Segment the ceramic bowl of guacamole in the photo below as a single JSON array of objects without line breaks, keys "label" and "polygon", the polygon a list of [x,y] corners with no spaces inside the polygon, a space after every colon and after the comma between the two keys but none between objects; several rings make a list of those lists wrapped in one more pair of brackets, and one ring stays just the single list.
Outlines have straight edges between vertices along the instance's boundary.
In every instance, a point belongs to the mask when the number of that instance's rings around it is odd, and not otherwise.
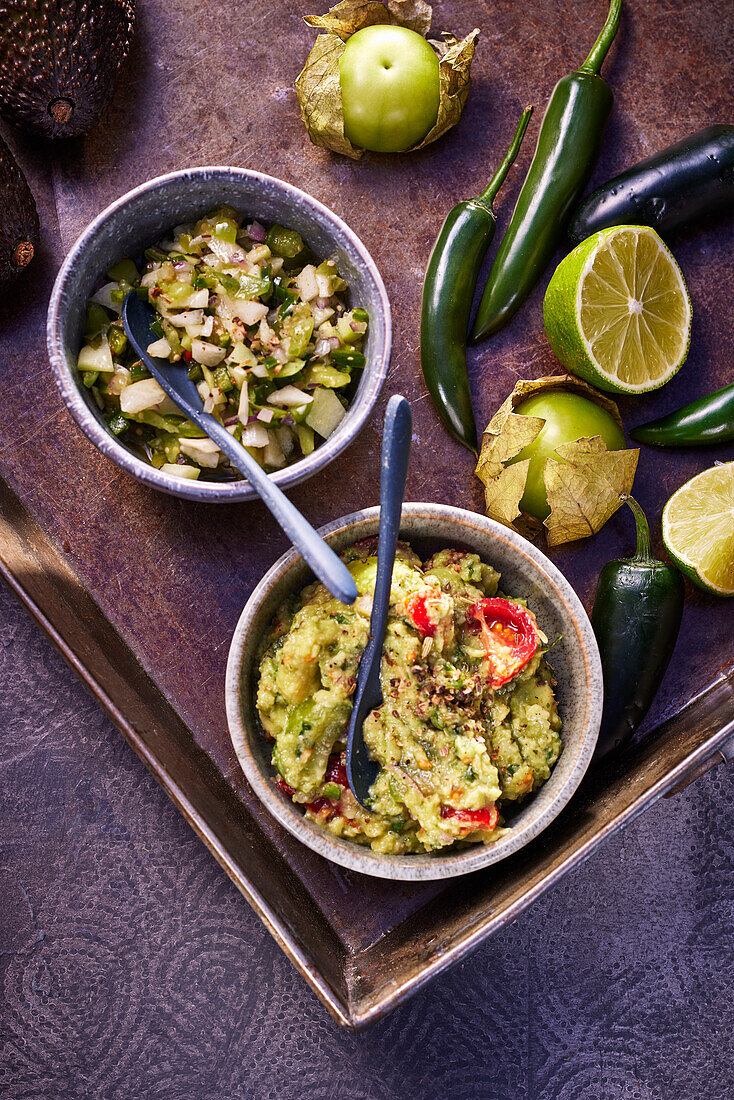
[{"label": "ceramic bowl of guacamole", "polygon": [[602,678],[598,651],[590,623],[576,594],[557,568],[528,541],[482,515],[445,505],[405,503],[383,662],[383,705],[365,721],[365,741],[383,768],[372,790],[372,812],[361,810],[347,787],[340,745],[360,656],[368,635],[379,509],[373,508],[344,517],[322,529],[321,534],[348,562],[361,595],[352,609],[337,605],[314,579],[296,551],[288,552],[270,569],[250,597],[235,630],[227,666],[226,699],[229,727],[237,757],[252,788],[275,819],[310,849],[340,865],[375,877],[411,881],[448,878],[475,871],[510,855],[534,839],[564,809],[588,767],[596,742],[602,711]]}]

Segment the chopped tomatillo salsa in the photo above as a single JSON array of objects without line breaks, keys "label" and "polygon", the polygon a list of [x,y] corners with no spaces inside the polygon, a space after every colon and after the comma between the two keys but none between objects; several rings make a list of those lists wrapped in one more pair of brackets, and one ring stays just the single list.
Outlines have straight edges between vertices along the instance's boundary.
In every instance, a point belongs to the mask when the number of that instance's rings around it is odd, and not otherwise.
[{"label": "chopped tomatillo salsa", "polygon": [[544,656],[549,644],[522,600],[498,595],[499,574],[475,554],[445,548],[423,563],[407,545],[400,544],[395,562],[381,673],[384,703],[364,720],[364,737],[370,754],[382,767],[371,791],[371,813],[362,808],[349,790],[344,765],[344,744],[360,658],[368,639],[377,564],[375,539],[355,544],[342,555],[357,583],[359,598],[351,608],[341,604],[318,582],[286,601],[276,615],[260,661],[257,707],[265,734],[273,741],[272,758],[281,788],[310,818],[331,832],[386,853],[431,852],[456,844],[493,842],[507,832],[500,814],[501,804],[519,801],[546,782],[561,752],[560,722],[553,690],[554,679]]},{"label": "chopped tomatillo salsa", "polygon": [[267,471],[275,471],[311,453],[341,422],[357,387],[365,356],[362,351],[369,320],[364,309],[348,307],[348,287],[331,258],[320,262],[297,232],[280,225],[244,224],[232,208],[222,207],[196,222],[177,226],[167,239],[148,249],[138,264],[126,258],[107,271],[108,280],[88,302],[83,346],[78,357],[79,378],[92,396],[112,432],[155,467],[184,478],[234,479],[241,477],[214,443],[180,411],[130,349],[120,318],[123,299],[132,288],[157,310],[156,338],[147,349],[151,355],[180,363],[197,385],[205,411],[213,414]]}]

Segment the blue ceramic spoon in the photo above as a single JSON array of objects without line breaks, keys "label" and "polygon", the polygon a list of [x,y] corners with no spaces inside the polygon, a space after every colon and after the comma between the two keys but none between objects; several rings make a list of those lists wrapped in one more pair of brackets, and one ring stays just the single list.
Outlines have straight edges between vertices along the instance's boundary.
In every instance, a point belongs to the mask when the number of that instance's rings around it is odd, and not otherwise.
[{"label": "blue ceramic spoon", "polygon": [[347,567],[321,538],[309,523],[241,444],[210,414],[203,411],[201,398],[184,365],[148,355],[146,348],[156,337],[150,327],[157,315],[148,304],[143,302],[134,291],[130,291],[124,300],[122,314],[124,329],[136,353],[162,388],[187,416],[213,440],[236,468],[242,472],[268,508],[280,526],[315,574],[336,598],[347,605],[353,603],[357,596],[356,584]]},{"label": "blue ceramic spoon", "polygon": [[395,394],[389,401],[386,412],[382,447],[378,552],[378,562],[370,626],[370,638],[361,658],[347,738],[346,757],[346,771],[351,790],[363,807],[369,810],[368,798],[370,789],[380,771],[380,765],[370,758],[363,736],[363,722],[367,715],[382,704],[381,674],[382,652],[387,623],[393,567],[398,540],[411,440],[412,421],[410,405],[404,397]]}]

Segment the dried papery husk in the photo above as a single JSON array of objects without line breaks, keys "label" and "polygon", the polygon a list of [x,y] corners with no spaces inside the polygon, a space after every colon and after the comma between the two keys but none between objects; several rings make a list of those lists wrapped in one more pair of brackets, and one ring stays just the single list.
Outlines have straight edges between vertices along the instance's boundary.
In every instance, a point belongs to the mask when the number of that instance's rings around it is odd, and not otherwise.
[{"label": "dried papery husk", "polygon": [[519,510],[529,467],[529,460],[512,461],[540,434],[544,419],[515,413],[516,408],[529,398],[541,392],[562,391],[575,393],[592,401],[611,415],[623,427],[616,403],[572,375],[555,375],[533,380],[520,380],[485,428],[476,474],[485,485],[485,505],[488,516],[528,538],[534,537],[545,527],[548,544],[554,546],[589,536],[597,532],[614,513],[631,491],[639,455],[638,449],[609,451],[600,436],[582,438],[556,448],[557,458],[547,458],[543,473],[551,513],[543,523]]},{"label": "dried papery husk", "polygon": [[[432,9],[424,0],[387,0],[383,3],[376,0],[344,0],[321,16],[305,16],[306,24],[326,32],[319,35],[295,84],[303,121],[313,143],[358,160],[364,151],[351,143],[345,135],[339,75],[339,60],[351,35],[364,28],[375,25],[394,25],[406,27],[426,37],[430,28]],[[446,32],[440,41],[428,39],[439,58],[439,105],[436,123],[423,140],[409,151],[420,149],[436,140],[458,122],[467,98],[470,81],[470,69],[479,30],[475,29],[461,40]]]}]

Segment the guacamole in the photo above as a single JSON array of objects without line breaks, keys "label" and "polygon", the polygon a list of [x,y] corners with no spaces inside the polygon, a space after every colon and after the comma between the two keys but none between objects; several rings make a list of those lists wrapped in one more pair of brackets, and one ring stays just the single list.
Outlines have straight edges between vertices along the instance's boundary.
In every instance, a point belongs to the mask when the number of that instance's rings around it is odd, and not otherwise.
[{"label": "guacamole", "polygon": [[389,615],[381,670],[383,702],[364,722],[364,739],[381,770],[371,790],[371,813],[361,808],[347,785],[343,749],[360,658],[368,639],[377,564],[375,540],[365,539],[342,554],[355,579],[360,596],[351,608],[340,603],[318,582],[286,601],[274,618],[259,668],[257,707],[265,735],[274,742],[272,757],[280,786],[309,817],[331,832],[386,853],[432,852],[459,843],[490,843],[506,833],[499,810],[503,803],[517,802],[547,781],[562,747],[551,671],[544,657],[548,642],[522,600],[498,595],[499,574],[475,554],[446,548],[423,563],[407,545],[399,545],[393,572]]}]

